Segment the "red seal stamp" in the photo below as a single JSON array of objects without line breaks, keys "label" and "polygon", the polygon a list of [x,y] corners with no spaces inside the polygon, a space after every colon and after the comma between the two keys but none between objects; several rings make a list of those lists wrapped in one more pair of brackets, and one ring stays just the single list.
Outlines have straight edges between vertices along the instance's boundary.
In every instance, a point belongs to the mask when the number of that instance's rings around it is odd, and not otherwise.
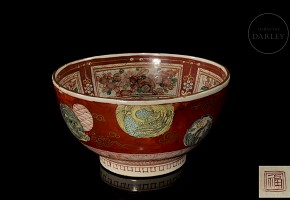
[{"label": "red seal stamp", "polygon": [[266,192],[278,192],[285,191],[286,189],[286,176],[284,171],[264,171],[264,187]]}]

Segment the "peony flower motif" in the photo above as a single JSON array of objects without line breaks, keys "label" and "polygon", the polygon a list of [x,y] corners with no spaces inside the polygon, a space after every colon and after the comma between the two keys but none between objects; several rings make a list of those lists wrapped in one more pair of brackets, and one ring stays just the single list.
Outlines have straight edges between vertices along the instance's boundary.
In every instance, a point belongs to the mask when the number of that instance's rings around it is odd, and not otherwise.
[{"label": "peony flower motif", "polygon": [[143,93],[157,95],[167,93],[171,90],[173,90],[177,84],[177,77],[176,79],[177,70],[169,70],[163,71],[160,69],[153,72],[146,68],[138,67],[134,69],[121,69],[108,72],[105,72],[95,78],[98,83],[98,87],[104,95],[110,95],[114,97],[126,96],[130,97],[132,95],[141,94]]},{"label": "peony flower motif", "polygon": [[141,87],[141,91],[144,93],[146,93],[150,92],[151,88],[149,85],[145,85]]},{"label": "peony flower motif", "polygon": [[163,88],[158,88],[154,90],[153,89],[153,94],[158,95],[163,95],[164,93],[164,92]]},{"label": "peony flower motif", "polygon": [[113,82],[120,82],[121,81],[121,77],[120,73],[117,73],[113,75]]}]

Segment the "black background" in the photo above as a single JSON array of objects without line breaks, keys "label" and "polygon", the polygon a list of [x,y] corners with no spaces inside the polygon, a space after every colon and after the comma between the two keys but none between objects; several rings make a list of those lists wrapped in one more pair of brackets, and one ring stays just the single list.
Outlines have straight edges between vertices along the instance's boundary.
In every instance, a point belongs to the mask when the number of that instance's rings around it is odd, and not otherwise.
[{"label": "black background", "polygon": [[[39,197],[63,197],[67,198],[78,197],[85,199],[144,199],[152,198],[173,199],[173,194],[181,198],[206,199],[212,196],[227,198],[237,197],[258,198],[258,165],[289,165],[289,140],[287,139],[289,119],[289,77],[285,71],[289,66],[289,42],[280,52],[270,55],[261,54],[250,45],[247,34],[250,23],[258,15],[267,12],[272,12],[282,17],[289,26],[289,14],[282,10],[283,5],[255,8],[248,6],[243,8],[239,5],[232,5],[228,8],[219,9],[212,4],[212,10],[205,6],[195,6],[188,4],[172,4],[166,6],[138,2],[126,5],[92,5],[72,7],[56,5],[37,5],[33,11],[26,11],[8,23],[8,29],[12,30],[7,40],[11,44],[5,49],[15,55],[8,61],[16,66],[18,80],[17,87],[8,89],[18,97],[10,102],[21,118],[14,127],[20,130],[15,132],[16,137],[12,142],[16,148],[8,163],[13,163],[11,177],[8,185],[14,189],[11,195],[17,194]],[[98,156],[81,145],[66,126],[61,116],[52,85],[51,75],[58,67],[69,62],[86,57],[116,53],[134,53],[132,52],[168,53],[189,55],[213,60],[227,67],[231,74],[231,78],[226,103],[217,124],[199,146],[188,154],[182,175],[178,182],[170,188],[146,193],[127,193],[107,185],[100,179],[100,167]],[[14,53],[20,54],[17,58]]]}]

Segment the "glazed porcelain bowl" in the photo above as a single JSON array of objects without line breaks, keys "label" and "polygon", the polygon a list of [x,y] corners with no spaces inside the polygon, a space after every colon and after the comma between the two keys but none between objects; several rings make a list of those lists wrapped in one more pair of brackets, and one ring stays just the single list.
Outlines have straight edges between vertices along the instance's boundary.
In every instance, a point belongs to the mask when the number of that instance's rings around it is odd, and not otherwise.
[{"label": "glazed porcelain bowl", "polygon": [[186,162],[186,154],[198,145],[207,134],[216,121],[223,106],[227,86],[230,79],[229,71],[223,66],[215,62],[206,59],[184,55],[157,53],[125,53],[91,57],[71,62],[62,66],[53,73],[52,78],[60,110],[66,124],[71,132],[85,147],[99,155],[101,165],[110,171],[122,175],[136,177],[146,177],[167,174],[180,168]]}]

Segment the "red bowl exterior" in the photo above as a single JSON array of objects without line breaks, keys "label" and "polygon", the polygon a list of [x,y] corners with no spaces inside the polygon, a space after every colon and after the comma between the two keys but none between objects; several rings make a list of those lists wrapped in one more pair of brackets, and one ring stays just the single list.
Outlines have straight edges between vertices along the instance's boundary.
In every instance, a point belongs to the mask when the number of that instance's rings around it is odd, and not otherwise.
[{"label": "red bowl exterior", "polygon": [[101,150],[120,153],[133,154],[151,154],[174,151],[184,149],[189,147],[184,144],[184,138],[187,131],[194,122],[204,116],[209,115],[213,118],[213,125],[218,117],[224,102],[227,87],[212,95],[200,99],[184,102],[173,103],[174,111],[174,116],[173,121],[168,131],[161,135],[149,138],[138,138],[130,136],[120,128],[116,118],[116,110],[118,105],[109,103],[93,102],[71,96],[61,92],[55,87],[55,90],[59,104],[67,105],[69,108],[73,109],[73,105],[82,105],[87,108],[93,117],[94,124],[91,130],[85,132],[89,137],[90,141],[80,141],[84,144],[90,147]]}]

